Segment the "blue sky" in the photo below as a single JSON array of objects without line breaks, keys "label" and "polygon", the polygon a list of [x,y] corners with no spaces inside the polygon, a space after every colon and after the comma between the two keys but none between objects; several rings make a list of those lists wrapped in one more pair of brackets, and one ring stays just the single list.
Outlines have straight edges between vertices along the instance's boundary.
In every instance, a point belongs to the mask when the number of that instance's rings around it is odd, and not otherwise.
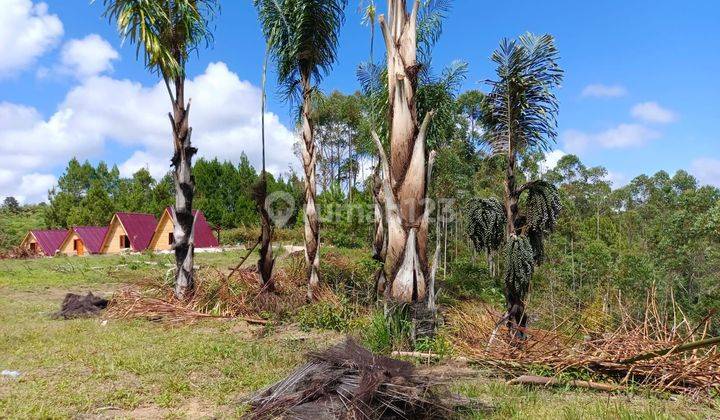
[{"label": "blue sky", "polygon": [[[436,70],[458,58],[469,63],[470,70],[463,89],[487,89],[481,81],[494,76],[490,55],[502,37],[514,37],[527,31],[555,35],[566,77],[560,92],[559,137],[554,158],[565,152],[579,154],[586,164],[607,166],[613,181],[619,186],[641,173],[687,169],[707,183],[720,184],[720,144],[715,126],[720,119],[720,108],[714,102],[720,95],[720,84],[715,76],[720,68],[720,2],[696,0],[689,5],[674,1],[537,2],[533,1],[488,2],[455,0],[432,60]],[[0,196],[16,195],[29,202],[42,200],[70,156],[118,164],[125,174],[145,165],[155,173],[165,171],[171,146],[165,114],[170,106],[155,76],[147,72],[135,58],[134,46],[122,45],[113,25],[101,16],[101,3],[89,4],[87,0],[0,0],[0,10],[11,11],[0,16],[0,56],[12,58],[0,66],[0,151],[11,157],[9,167],[0,167]],[[192,59],[189,68],[195,112],[191,117],[201,155],[236,160],[244,151],[255,164],[258,160],[259,83],[264,44],[251,0],[225,0],[215,26],[215,43]],[[358,89],[355,67],[368,56],[369,30],[361,25],[356,1],[350,0],[340,38],[338,61],[320,88],[348,92]],[[270,169],[282,173],[295,164],[292,149],[294,132],[288,107],[279,101],[271,82],[269,101]],[[382,42],[377,42],[377,59],[382,55]],[[381,13],[386,2],[379,1]]]}]

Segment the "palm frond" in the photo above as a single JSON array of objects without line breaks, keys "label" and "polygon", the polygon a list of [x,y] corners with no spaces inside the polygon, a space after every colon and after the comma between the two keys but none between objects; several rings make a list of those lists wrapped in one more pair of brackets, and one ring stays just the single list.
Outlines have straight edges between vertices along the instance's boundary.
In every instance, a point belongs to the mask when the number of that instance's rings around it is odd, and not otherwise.
[{"label": "palm frond", "polygon": [[468,218],[468,223],[467,232],[474,245],[476,250],[483,251],[498,250],[501,246],[503,242],[505,234],[506,217],[503,205],[495,198],[484,199],[474,198],[469,201],[467,208]]},{"label": "palm frond", "polygon": [[468,70],[469,68],[468,63],[460,60],[454,60],[449,66],[444,69],[440,78],[440,82],[450,91],[456,92],[459,91],[463,83],[467,77]]},{"label": "palm frond", "polygon": [[443,22],[451,9],[452,0],[421,0],[422,2],[419,9],[417,27],[417,39],[420,61],[425,67],[429,68],[431,64],[431,55],[432,49],[440,38],[443,28]]},{"label": "palm frond", "polygon": [[558,64],[558,53],[552,35],[537,36],[528,33],[515,40],[502,39],[499,48],[492,54],[492,59],[497,65],[496,74],[498,79],[488,82],[492,89],[488,96],[489,106],[492,112],[489,141],[497,153],[503,153],[510,149],[516,152],[527,149],[545,151],[553,144],[557,134],[557,125],[558,101],[553,90],[562,82],[563,73]]},{"label": "palm frond", "polygon": [[360,84],[363,94],[370,95],[374,94],[383,89],[382,73],[384,68],[374,63],[368,62],[361,62],[356,71],[356,75],[357,79]]},{"label": "palm frond", "polygon": [[210,22],[219,11],[218,0],[103,0],[104,16],[110,20],[115,21],[123,42],[128,41],[136,46],[136,57],[142,56],[147,67],[157,72],[166,78],[184,77],[184,69],[189,53],[196,50],[203,42],[207,45],[212,42],[212,34],[209,28]]},{"label": "palm frond", "polygon": [[373,26],[376,19],[377,13],[377,8],[375,4],[374,0],[368,0],[365,6],[365,0],[360,0],[359,4],[358,9],[362,16],[361,20],[361,24],[365,26]]},{"label": "palm frond", "polygon": [[344,19],[344,9],[348,0],[255,0],[263,32],[270,46],[271,54],[276,64],[279,84],[286,100],[291,100],[295,97],[298,84],[302,77],[312,78],[316,85],[331,68],[336,58],[338,33]]},{"label": "palm frond", "polygon": [[456,96],[467,73],[467,64],[459,61],[455,61],[445,69],[440,77],[433,80],[420,83],[417,90],[417,98],[418,116],[421,121],[429,110],[435,110],[435,116],[427,134],[427,147],[436,148],[453,140],[461,125]]}]

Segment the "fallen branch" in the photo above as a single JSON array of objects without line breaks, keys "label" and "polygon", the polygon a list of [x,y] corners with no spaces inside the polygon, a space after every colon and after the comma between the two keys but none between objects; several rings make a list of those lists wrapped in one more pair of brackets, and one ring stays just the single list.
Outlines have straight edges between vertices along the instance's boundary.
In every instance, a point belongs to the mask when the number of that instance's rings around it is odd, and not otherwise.
[{"label": "fallen branch", "polygon": [[258,245],[261,242],[259,238],[253,246],[248,252],[241,260],[237,266],[233,268],[227,278],[230,279],[234,274],[237,270],[239,270],[242,265],[249,257]]},{"label": "fallen branch", "polygon": [[522,375],[518,377],[507,381],[507,384],[537,385],[544,386],[565,386],[567,385],[575,387],[595,390],[607,392],[612,392],[624,389],[623,387],[612,384],[580,380],[562,381],[555,378],[531,375]]},{"label": "fallen branch", "polygon": [[651,351],[639,354],[630,358],[619,361],[620,364],[631,364],[640,361],[649,360],[654,358],[672,353],[673,354],[681,353],[718,344],[720,344],[720,336],[719,336],[684,344]]},{"label": "fallen branch", "polygon": [[390,356],[401,357],[408,357],[424,359],[440,359],[441,357],[440,355],[433,353],[426,353],[414,351],[410,352],[406,351],[393,351]]}]

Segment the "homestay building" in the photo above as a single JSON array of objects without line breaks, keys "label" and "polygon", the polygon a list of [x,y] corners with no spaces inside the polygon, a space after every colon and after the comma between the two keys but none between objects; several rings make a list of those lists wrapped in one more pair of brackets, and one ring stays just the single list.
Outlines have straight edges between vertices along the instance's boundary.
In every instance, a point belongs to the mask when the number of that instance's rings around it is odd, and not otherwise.
[{"label": "homestay building", "polygon": [[141,252],[147,250],[154,233],[157,226],[157,220],[154,215],[141,213],[117,212],[113,217],[109,225],[100,250],[100,254],[117,254],[123,252]]},{"label": "homestay building", "polygon": [[[174,242],[174,209],[168,206],[163,212],[158,223],[150,244],[149,248],[154,251],[166,251],[171,250]],[[219,246],[218,240],[214,235],[202,211],[198,210],[193,210],[194,218],[194,242],[195,248],[213,248]]]},{"label": "homestay building", "polygon": [[21,243],[20,247],[30,250],[31,252],[47,256],[54,256],[58,251],[63,241],[67,235],[68,231],[67,229],[59,229],[55,230],[30,230]]},{"label": "homestay building", "polygon": [[82,256],[89,254],[99,254],[105,237],[109,227],[85,226],[71,228],[68,232],[64,240],[59,249],[59,254]]}]

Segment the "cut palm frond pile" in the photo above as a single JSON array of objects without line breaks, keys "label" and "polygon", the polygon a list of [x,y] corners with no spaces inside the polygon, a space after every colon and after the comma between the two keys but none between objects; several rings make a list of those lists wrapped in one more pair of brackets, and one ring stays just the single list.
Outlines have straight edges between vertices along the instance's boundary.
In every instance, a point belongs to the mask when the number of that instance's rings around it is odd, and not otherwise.
[{"label": "cut palm frond pile", "polygon": [[38,253],[33,251],[28,248],[20,247],[19,246],[6,250],[0,250],[0,260],[5,259],[27,259],[40,257]]},{"label": "cut palm frond pile", "polygon": [[692,328],[687,320],[675,323],[660,315],[654,300],[650,299],[643,320],[634,320],[625,312],[619,326],[613,332],[595,332],[578,325],[571,327],[568,320],[549,330],[530,328],[525,329],[527,337],[523,340],[506,333],[498,323],[502,316],[500,312],[487,307],[465,304],[450,310],[447,317],[454,343],[458,349],[477,363],[496,367],[513,375],[526,373],[535,368],[550,370],[557,376],[572,372],[590,375],[621,386],[632,385],[647,387],[655,391],[685,394],[695,398],[711,397],[720,393],[720,338],[707,338],[706,333],[710,324],[710,315],[698,327]]},{"label": "cut palm frond pile", "polygon": [[95,295],[91,291],[88,294],[84,296],[72,293],[66,294],[62,303],[59,311],[53,314],[53,317],[57,319],[68,319],[84,317],[89,317],[97,315],[106,308],[108,304],[108,300]]},{"label": "cut palm frond pile", "polygon": [[[295,311],[305,303],[307,287],[303,278],[289,275],[283,270],[275,270],[276,291],[270,292],[264,290],[255,267],[236,270],[230,278],[217,271],[202,269],[197,277],[195,290],[187,300],[181,301],[174,297],[172,284],[163,279],[147,280],[139,284],[126,287],[120,290],[113,296],[108,309],[108,316],[114,318],[143,318],[174,323],[187,323],[209,318],[241,318],[252,323],[264,324],[269,320],[281,319]],[[322,295],[330,298],[332,291],[323,289]]]},{"label": "cut palm frond pile", "polygon": [[[374,354],[351,339],[345,341],[322,352],[310,354],[308,362],[295,370],[287,377],[250,399],[250,411],[246,417],[256,419],[293,418],[334,419],[338,418],[371,419],[419,418],[428,419],[450,419],[459,408],[471,408],[473,401],[450,393],[444,386],[451,377],[447,376],[425,374],[415,368],[413,364]],[[482,408],[476,404],[474,408]]]}]

